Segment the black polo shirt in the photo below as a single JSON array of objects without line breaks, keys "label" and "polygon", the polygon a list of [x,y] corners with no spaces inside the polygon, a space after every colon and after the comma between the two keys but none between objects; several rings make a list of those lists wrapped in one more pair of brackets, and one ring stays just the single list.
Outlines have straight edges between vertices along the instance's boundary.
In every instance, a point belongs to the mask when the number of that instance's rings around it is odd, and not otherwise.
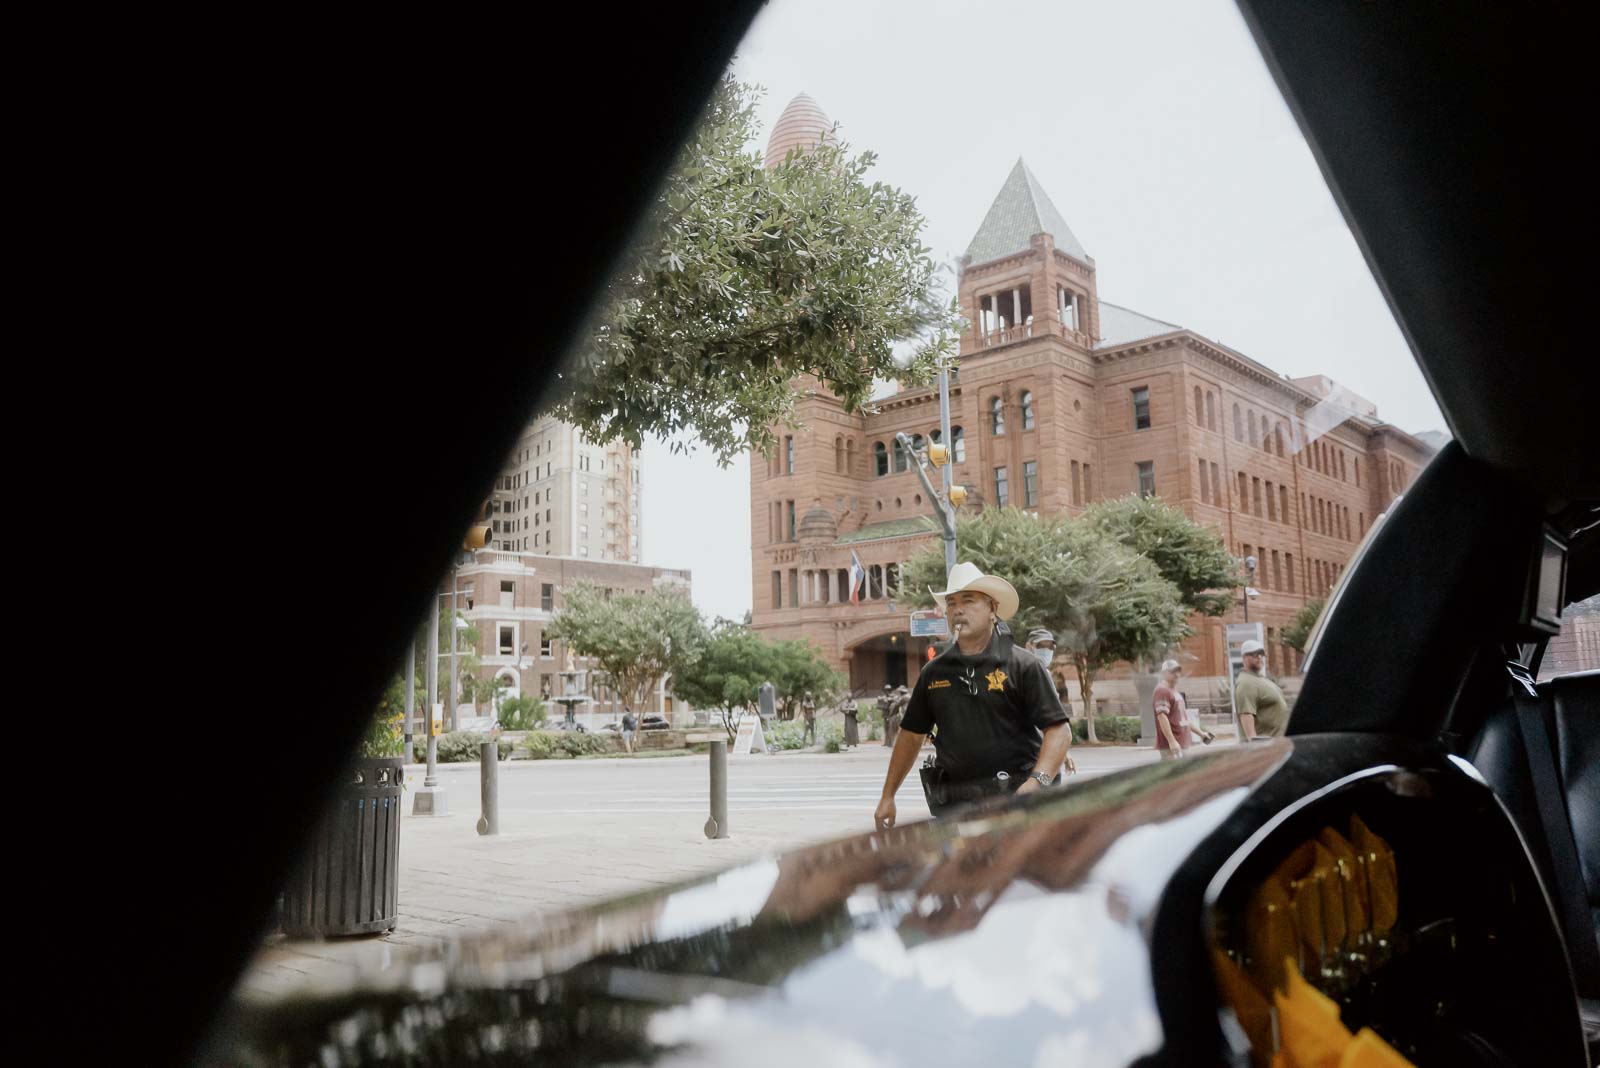
[{"label": "black polo shirt", "polygon": [[940,765],[955,780],[989,777],[1000,771],[1029,773],[1039,756],[1043,730],[1068,720],[1047,670],[1033,653],[995,635],[984,653],[968,657],[954,644],[922,669],[901,723],[903,730],[926,735],[938,726],[934,740]]}]

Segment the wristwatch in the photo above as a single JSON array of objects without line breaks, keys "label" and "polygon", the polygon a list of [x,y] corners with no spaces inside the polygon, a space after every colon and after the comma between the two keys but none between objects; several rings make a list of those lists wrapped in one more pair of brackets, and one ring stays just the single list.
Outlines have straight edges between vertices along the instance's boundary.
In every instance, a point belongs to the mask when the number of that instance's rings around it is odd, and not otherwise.
[{"label": "wristwatch", "polygon": [[1038,781],[1043,786],[1047,787],[1051,785],[1053,781],[1053,777],[1043,772],[1033,772],[1030,777]]}]

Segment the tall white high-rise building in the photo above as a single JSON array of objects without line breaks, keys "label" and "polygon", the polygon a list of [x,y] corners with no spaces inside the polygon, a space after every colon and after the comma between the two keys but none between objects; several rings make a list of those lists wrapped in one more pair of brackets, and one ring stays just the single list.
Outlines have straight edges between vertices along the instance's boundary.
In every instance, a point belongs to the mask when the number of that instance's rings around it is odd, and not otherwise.
[{"label": "tall white high-rise building", "polygon": [[640,562],[643,541],[640,500],[641,461],[638,452],[621,443],[595,445],[587,443],[573,426],[550,417],[538,417],[525,428],[495,485],[485,517],[492,529],[491,547],[499,550],[632,563]]}]

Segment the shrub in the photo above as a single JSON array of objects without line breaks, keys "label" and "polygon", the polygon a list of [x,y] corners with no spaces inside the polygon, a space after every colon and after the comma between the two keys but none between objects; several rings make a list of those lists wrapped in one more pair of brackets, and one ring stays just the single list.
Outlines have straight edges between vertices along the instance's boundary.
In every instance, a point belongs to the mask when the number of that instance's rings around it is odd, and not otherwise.
[{"label": "shrub", "polygon": [[878,741],[882,739],[881,726],[877,723],[870,723],[867,735],[867,741]]},{"label": "shrub", "polygon": [[[479,732],[463,731],[441,733],[436,744],[436,758],[440,763],[476,761],[480,759],[480,744],[491,739]],[[506,760],[512,751],[513,745],[507,740],[497,740],[498,760]]]},{"label": "shrub", "polygon": [[605,754],[614,751],[614,740],[609,732],[545,731],[535,730],[527,732],[523,744],[523,750],[529,759],[568,759],[580,756]]},{"label": "shrub", "polygon": [[539,697],[532,695],[524,695],[503,700],[500,707],[499,722],[503,729],[513,731],[524,731],[536,729],[546,723],[547,713],[547,706]]},{"label": "shrub", "polygon": [[361,758],[384,758],[403,755],[404,745],[402,721],[385,714],[381,711],[370,720],[367,731],[362,740],[358,753]]},{"label": "shrub", "polygon": [[[1098,742],[1127,743],[1137,742],[1140,732],[1141,718],[1137,716],[1124,716],[1103,715],[1095,717],[1095,726]],[[1087,725],[1085,719],[1072,720],[1074,742],[1084,742],[1087,738]]]},{"label": "shrub", "polygon": [[783,750],[797,750],[805,747],[804,739],[804,725],[800,722],[783,722],[775,725],[767,733],[768,741]]}]

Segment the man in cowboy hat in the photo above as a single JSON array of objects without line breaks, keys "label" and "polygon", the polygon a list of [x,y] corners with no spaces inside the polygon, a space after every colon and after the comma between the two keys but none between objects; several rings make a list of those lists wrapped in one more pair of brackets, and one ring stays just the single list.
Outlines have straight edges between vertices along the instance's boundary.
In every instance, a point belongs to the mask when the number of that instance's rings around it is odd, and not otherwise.
[{"label": "man in cowboy hat", "polygon": [[924,667],[911,694],[892,756],[874,822],[880,830],[896,822],[895,794],[916,761],[926,737],[937,727],[935,785],[928,787],[930,809],[936,814],[947,804],[1008,792],[1030,793],[1056,781],[1070,746],[1070,726],[1048,673],[1033,652],[1016,647],[996,623],[1015,614],[1019,598],[1012,585],[1000,577],[985,575],[970,561],[951,569],[945,591],[930,591],[944,609],[956,639],[946,651]]}]

